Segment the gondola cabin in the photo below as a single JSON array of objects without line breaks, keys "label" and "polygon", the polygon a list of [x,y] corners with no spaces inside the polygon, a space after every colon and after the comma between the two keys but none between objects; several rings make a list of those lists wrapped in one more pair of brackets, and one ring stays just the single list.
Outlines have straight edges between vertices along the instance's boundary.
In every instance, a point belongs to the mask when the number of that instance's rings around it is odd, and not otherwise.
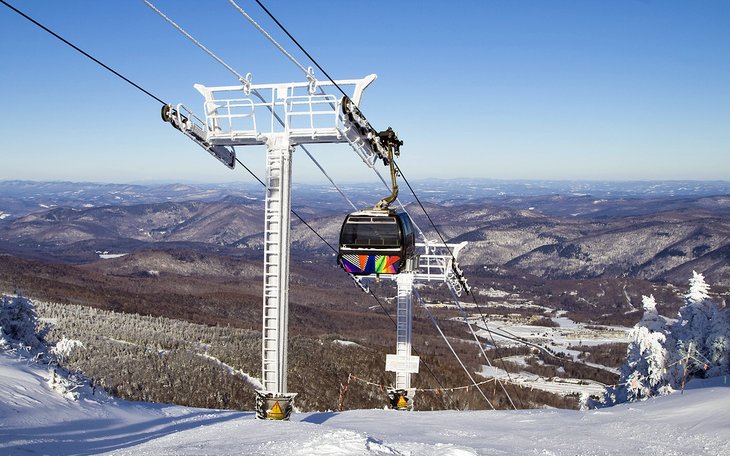
[{"label": "gondola cabin", "polygon": [[409,216],[405,213],[386,210],[365,210],[349,214],[344,220],[340,235],[340,239],[338,261],[345,270],[354,275],[387,274],[397,274],[406,269],[407,261],[415,256],[415,236],[412,223]]}]

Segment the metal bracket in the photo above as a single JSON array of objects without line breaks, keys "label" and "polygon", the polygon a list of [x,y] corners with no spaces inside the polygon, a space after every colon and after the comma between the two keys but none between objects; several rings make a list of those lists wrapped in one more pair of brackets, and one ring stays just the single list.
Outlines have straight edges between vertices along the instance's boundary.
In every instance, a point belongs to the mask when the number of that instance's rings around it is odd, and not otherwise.
[{"label": "metal bracket", "polygon": [[316,93],[318,86],[318,82],[314,75],[314,71],[312,67],[310,66],[307,70],[307,74],[306,76],[309,81],[308,91],[309,95],[313,95]]},{"label": "metal bracket", "polygon": [[175,128],[183,133],[207,151],[217,159],[231,169],[234,169],[236,160],[235,150],[231,147],[220,145],[212,145],[208,143],[205,124],[181,103],[176,109],[171,105],[166,105],[162,107],[161,115],[163,120],[169,123]]}]

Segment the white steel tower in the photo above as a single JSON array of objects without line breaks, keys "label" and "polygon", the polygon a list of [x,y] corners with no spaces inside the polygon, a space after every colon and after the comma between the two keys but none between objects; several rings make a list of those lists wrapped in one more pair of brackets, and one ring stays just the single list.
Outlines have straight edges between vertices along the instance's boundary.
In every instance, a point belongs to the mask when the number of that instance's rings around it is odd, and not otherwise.
[{"label": "white steel tower", "polygon": [[[364,89],[377,78],[374,74],[361,79],[323,82],[312,79],[308,82],[252,85],[247,78],[242,85],[216,87],[194,86],[204,97],[204,121],[183,105],[165,106],[162,113],[163,119],[169,122],[230,168],[235,168],[236,158],[234,146],[266,145],[266,179],[264,237],[264,266],[262,344],[262,379],[264,390],[257,392],[257,417],[264,419],[288,419],[295,394],[287,391],[288,305],[292,160],[294,148],[299,144],[320,143],[349,143],[365,163],[372,167],[378,158],[387,157],[387,150],[376,133],[358,109]],[[334,85],[351,89],[351,95],[341,97],[326,93],[325,89],[332,91]]]}]

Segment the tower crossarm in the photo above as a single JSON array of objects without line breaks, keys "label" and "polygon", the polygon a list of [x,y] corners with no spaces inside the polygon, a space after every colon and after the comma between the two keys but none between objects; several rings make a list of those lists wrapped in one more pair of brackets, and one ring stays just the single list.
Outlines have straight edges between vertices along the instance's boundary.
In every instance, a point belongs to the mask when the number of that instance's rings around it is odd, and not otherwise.
[{"label": "tower crossarm", "polygon": [[[182,104],[175,107],[169,105],[164,108],[162,117],[231,168],[235,160],[234,145],[261,145],[273,134],[285,133],[293,145],[316,143],[348,143],[368,166],[373,167],[378,159],[388,160],[388,148],[402,144],[391,130],[393,138],[387,137],[373,128],[359,109],[364,90],[378,77],[372,74],[363,78],[337,81],[315,81],[274,84],[246,84],[226,86],[206,86],[195,83],[194,88],[204,97],[203,116],[198,117]],[[344,96],[334,91],[334,87],[348,90],[349,94]]]}]

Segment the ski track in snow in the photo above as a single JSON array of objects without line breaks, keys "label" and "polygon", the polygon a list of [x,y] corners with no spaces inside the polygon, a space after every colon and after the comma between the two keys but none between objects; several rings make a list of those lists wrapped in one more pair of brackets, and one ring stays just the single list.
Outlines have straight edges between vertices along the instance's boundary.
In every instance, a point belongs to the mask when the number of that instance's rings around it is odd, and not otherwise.
[{"label": "ski track in snow", "polygon": [[730,454],[730,387],[719,378],[708,382],[692,382],[685,393],[593,411],[560,410],[400,412],[385,410],[358,410],[343,412],[295,413],[289,422],[258,421],[252,412],[221,411],[117,400],[69,400],[52,390],[47,383],[50,374],[47,368],[0,353],[0,455],[206,455],[399,455],[450,456],[482,455],[601,456],[698,455],[725,456]]},{"label": "ski track in snow", "polygon": [[260,379],[256,378],[241,370],[233,367],[223,362],[219,359],[213,356],[206,353],[196,353],[196,355],[207,359],[228,370],[231,375],[238,375],[251,385],[258,390],[264,390],[263,384],[262,384]]}]

